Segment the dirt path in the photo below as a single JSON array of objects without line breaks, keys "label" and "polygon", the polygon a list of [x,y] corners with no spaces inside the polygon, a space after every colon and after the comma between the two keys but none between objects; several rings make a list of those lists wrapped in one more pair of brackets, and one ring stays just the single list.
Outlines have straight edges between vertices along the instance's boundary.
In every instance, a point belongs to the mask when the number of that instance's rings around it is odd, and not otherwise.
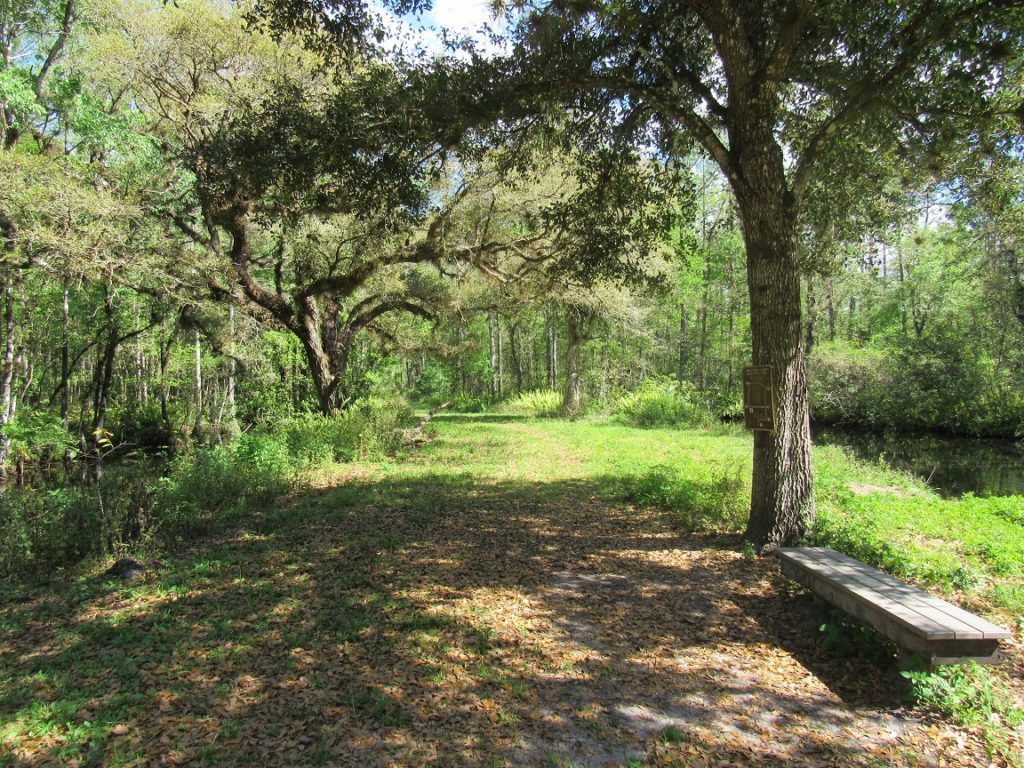
[{"label": "dirt path", "polygon": [[[745,560],[736,540],[677,535],[658,515],[603,501],[593,483],[564,474],[543,480],[529,468],[561,458],[572,467],[572,450],[538,438],[535,456],[507,455],[520,469],[486,481],[431,465],[437,456],[415,458],[410,472],[326,488],[300,501],[289,524],[254,526],[193,557],[161,581],[130,592],[108,588],[75,596],[43,594],[21,607],[27,617],[18,633],[4,633],[7,686],[0,713],[10,717],[26,694],[65,708],[51,717],[52,729],[10,731],[3,759],[9,764],[468,766],[968,765],[988,763],[977,741],[947,725],[924,722],[898,710],[900,679],[891,667],[829,657],[818,645],[820,617],[806,597],[789,592],[772,562]],[[78,751],[69,750],[75,725],[97,729]]]}]

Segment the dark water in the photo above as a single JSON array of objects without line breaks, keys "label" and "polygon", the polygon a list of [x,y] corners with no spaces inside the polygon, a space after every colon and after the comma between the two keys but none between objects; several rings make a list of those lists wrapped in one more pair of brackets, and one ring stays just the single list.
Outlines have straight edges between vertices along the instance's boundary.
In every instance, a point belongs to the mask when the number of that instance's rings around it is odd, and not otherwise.
[{"label": "dark water", "polygon": [[1024,442],[1018,441],[953,437],[936,435],[913,435],[894,433],[872,433],[834,427],[815,426],[813,430],[815,444],[843,446],[863,460],[875,462],[881,458],[893,467],[910,472],[925,480],[944,497],[956,497],[969,492],[979,496],[1024,495]]}]

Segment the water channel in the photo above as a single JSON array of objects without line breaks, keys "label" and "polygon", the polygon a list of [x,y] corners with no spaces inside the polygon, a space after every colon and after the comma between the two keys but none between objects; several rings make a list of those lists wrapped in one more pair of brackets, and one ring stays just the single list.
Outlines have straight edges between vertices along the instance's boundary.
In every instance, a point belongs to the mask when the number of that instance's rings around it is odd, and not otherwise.
[{"label": "water channel", "polygon": [[816,425],[812,428],[815,443],[821,445],[837,445],[847,448],[855,457],[871,462],[881,459],[895,468],[909,472],[925,480],[942,496],[949,498],[969,493],[979,496],[1024,495],[1024,441],[971,438],[931,434],[879,433]]}]

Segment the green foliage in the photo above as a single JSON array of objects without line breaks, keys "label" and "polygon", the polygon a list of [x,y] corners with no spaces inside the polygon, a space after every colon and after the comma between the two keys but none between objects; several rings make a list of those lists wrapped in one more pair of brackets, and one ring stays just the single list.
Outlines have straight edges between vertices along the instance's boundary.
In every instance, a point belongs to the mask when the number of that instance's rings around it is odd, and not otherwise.
[{"label": "green foliage", "polygon": [[740,470],[727,470],[712,468],[696,478],[693,471],[684,471],[659,464],[640,474],[623,478],[618,491],[621,498],[635,503],[660,507],[672,512],[679,525],[688,530],[740,530],[745,522],[749,499],[746,483]]},{"label": "green foliage", "polygon": [[264,503],[289,490],[295,479],[294,463],[282,438],[247,433],[231,444],[202,450],[176,459],[166,477],[160,482],[157,502],[162,522],[162,533],[173,538],[187,537],[212,530],[225,519],[230,519],[252,506]]},{"label": "green foliage", "polygon": [[16,114],[24,121],[29,121],[42,117],[44,112],[35,95],[30,73],[22,68],[13,67],[0,69],[0,102],[4,103],[10,111]]},{"label": "green foliage", "polygon": [[943,666],[933,671],[915,670],[901,673],[910,681],[912,696],[917,703],[964,727],[981,729],[991,752],[1005,754],[1009,747],[1005,738],[1005,730],[1024,723],[1024,709],[1014,705],[1012,699],[986,669],[972,662],[968,665]]},{"label": "green foliage", "polygon": [[46,412],[32,409],[19,411],[13,421],[3,427],[3,434],[11,440],[11,455],[20,455],[26,458],[61,456],[67,448],[75,448],[77,441],[62,425],[59,418]]},{"label": "green foliage", "polygon": [[457,412],[466,413],[481,413],[489,409],[491,403],[490,398],[484,395],[474,395],[469,393],[461,392],[453,398],[452,405],[452,409]]},{"label": "green foliage", "polygon": [[676,381],[666,377],[648,379],[638,390],[620,397],[615,404],[615,412],[624,422],[643,427],[708,425],[711,420],[710,411],[700,398],[692,384]]},{"label": "green foliage", "polygon": [[290,422],[274,434],[248,433],[231,443],[176,456],[158,480],[145,464],[125,464],[106,470],[96,484],[85,487],[72,486],[50,490],[13,490],[0,498],[0,575],[8,576],[70,565],[88,556],[112,553],[156,538],[165,544],[210,532],[290,491],[301,479],[303,470],[322,464],[397,453],[404,445],[403,429],[412,415],[408,405],[403,399],[371,398],[332,418],[308,415]]},{"label": "green foliage", "polygon": [[153,532],[153,491],[144,468],[136,467],[106,475],[91,486],[58,488],[47,491],[9,491],[0,498],[0,576],[32,573],[46,578],[54,568],[75,562],[89,556],[119,551],[129,544],[143,541]]},{"label": "green foliage", "polygon": [[552,418],[558,416],[562,402],[562,397],[560,393],[549,389],[541,389],[521,393],[506,401],[502,408],[503,412],[530,416],[540,418]]},{"label": "green foliage", "polygon": [[812,357],[809,367],[809,389],[814,418],[822,422],[911,430],[934,429],[977,435],[1012,435],[1024,433],[1024,396],[1005,372],[999,372],[985,355],[966,349],[960,337],[918,344],[909,343],[895,349],[875,348],[854,348],[838,345],[819,346]]},{"label": "green foliage", "polygon": [[110,414],[111,429],[122,441],[139,448],[158,448],[170,445],[173,439],[164,422],[158,402],[152,401],[145,403],[133,403],[131,407],[123,410],[117,409]]},{"label": "green foliage", "polygon": [[830,613],[829,619],[819,627],[824,647],[832,653],[841,657],[860,656],[869,658],[877,662],[892,661],[898,649],[892,642],[869,626],[860,623],[841,611],[835,610]]}]

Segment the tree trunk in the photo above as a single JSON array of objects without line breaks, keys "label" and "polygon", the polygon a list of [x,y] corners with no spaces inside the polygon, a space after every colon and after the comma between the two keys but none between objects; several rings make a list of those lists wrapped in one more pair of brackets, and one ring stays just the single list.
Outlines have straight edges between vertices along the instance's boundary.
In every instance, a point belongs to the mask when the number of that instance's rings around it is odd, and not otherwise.
[{"label": "tree trunk", "polygon": [[812,352],[815,342],[815,335],[817,316],[816,299],[813,276],[808,275],[806,279],[807,313],[805,345],[805,355],[809,356]]},{"label": "tree trunk", "polygon": [[566,312],[567,330],[567,342],[565,350],[565,369],[566,375],[561,412],[564,416],[575,417],[582,411],[583,401],[583,386],[582,353],[584,344],[589,338],[590,325],[595,313],[588,307],[570,306]]},{"label": "tree trunk", "polygon": [[512,361],[515,378],[516,394],[522,393],[523,388],[523,380],[524,374],[518,334],[519,322],[517,321],[511,325],[509,342]]},{"label": "tree trunk", "polygon": [[836,336],[836,313],[834,295],[834,279],[830,278],[827,283],[826,304],[826,309],[829,327],[829,341],[834,343]]},{"label": "tree trunk", "polygon": [[91,428],[93,446],[97,451],[107,442],[105,424],[117,350],[121,342],[119,325],[114,306],[114,292],[109,284],[104,287],[104,308],[107,324],[105,342],[98,351],[93,378],[93,418]]},{"label": "tree trunk", "polygon": [[233,306],[229,306],[228,311],[229,328],[228,351],[228,374],[225,398],[226,420],[226,429],[228,437],[232,439],[241,432],[237,419],[236,390],[235,328],[235,312]]},{"label": "tree trunk", "polygon": [[680,313],[678,343],[678,367],[677,378],[680,383],[684,382],[686,378],[686,371],[688,359],[687,330],[687,313],[684,305],[681,302],[679,306]]},{"label": "tree trunk", "polygon": [[490,395],[492,399],[496,399],[499,393],[499,379],[497,355],[496,324],[494,310],[489,310],[487,315],[488,325],[489,359],[491,379],[490,384]]},{"label": "tree trunk", "polygon": [[558,363],[557,342],[557,334],[555,326],[555,312],[550,305],[545,310],[546,322],[547,360],[547,380],[548,388],[552,390],[557,390]]},{"label": "tree trunk", "polygon": [[196,411],[194,419],[192,432],[195,439],[201,438],[203,408],[204,406],[203,395],[202,357],[200,332],[197,327],[194,331],[194,400]]},{"label": "tree trunk", "polygon": [[62,313],[61,360],[61,389],[60,412],[62,425],[66,431],[69,424],[69,399],[70,395],[68,385],[70,377],[70,321],[69,298],[69,283],[66,276],[63,281],[62,292]]},{"label": "tree trunk", "polygon": [[4,281],[3,292],[4,327],[4,351],[3,366],[0,372],[0,481],[5,481],[7,477],[6,466],[10,449],[10,439],[2,428],[9,423],[13,398],[15,358],[15,294],[13,277],[7,276]]},{"label": "tree trunk", "polygon": [[776,403],[776,432],[754,431],[751,512],[745,536],[761,550],[794,543],[806,532],[814,517],[810,430],[806,372],[802,341],[800,275],[797,250],[796,215],[786,183],[783,155],[773,135],[773,123],[760,113],[756,108],[737,114],[729,135],[738,167],[732,181],[737,200],[746,250],[750,303],[753,364],[771,366]]}]

